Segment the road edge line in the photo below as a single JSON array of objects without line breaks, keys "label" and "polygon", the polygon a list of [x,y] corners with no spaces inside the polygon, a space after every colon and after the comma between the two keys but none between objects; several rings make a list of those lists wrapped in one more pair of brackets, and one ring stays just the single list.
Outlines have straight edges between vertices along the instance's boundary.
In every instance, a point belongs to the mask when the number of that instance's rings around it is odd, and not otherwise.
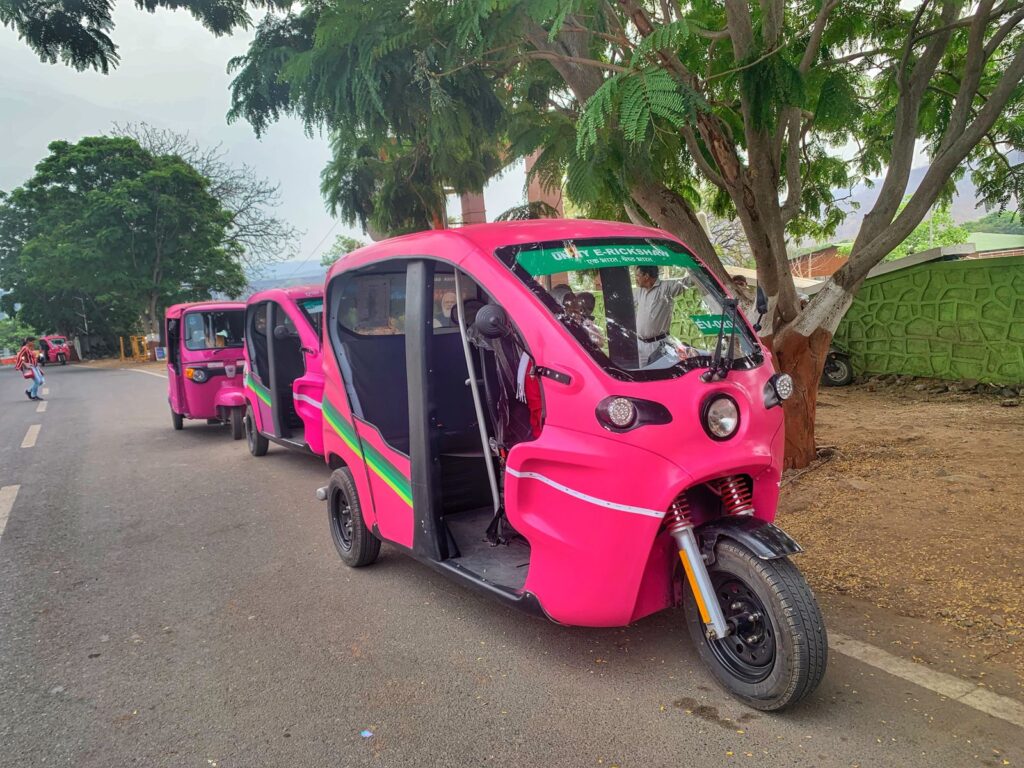
[{"label": "road edge line", "polygon": [[2,539],[10,513],[16,500],[21,485],[12,485],[0,487],[0,539]]},{"label": "road edge line", "polygon": [[124,369],[122,370],[126,370],[153,376],[161,378],[166,380],[168,375],[142,369],[133,368]]},{"label": "road edge line", "polygon": [[855,639],[839,632],[829,631],[829,648],[834,651],[974,709],[1024,729],[1024,703],[979,687],[971,682],[946,673],[937,671],[918,663],[894,655],[882,649]]}]

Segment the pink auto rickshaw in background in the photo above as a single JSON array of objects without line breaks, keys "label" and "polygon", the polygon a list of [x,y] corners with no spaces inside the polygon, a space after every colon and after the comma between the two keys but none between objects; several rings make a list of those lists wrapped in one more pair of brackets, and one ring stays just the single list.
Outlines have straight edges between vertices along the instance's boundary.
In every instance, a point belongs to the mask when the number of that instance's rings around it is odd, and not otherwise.
[{"label": "pink auto rickshaw in background", "polygon": [[323,386],[321,342],[321,322],[323,311],[323,288],[318,286],[266,290],[253,295],[247,300],[245,328],[246,391],[247,399],[244,426],[249,450],[255,456],[265,456],[271,441],[287,447],[323,455],[323,431],[321,405]]},{"label": "pink auto rickshaw in background", "polygon": [[[815,597],[790,558],[801,549],[774,524],[784,444],[782,402],[793,391],[790,377],[774,372],[767,353],[722,287],[686,246],[661,231],[617,223],[546,220],[427,232],[378,243],[345,256],[328,274],[324,321],[324,445],[332,479],[317,495],[326,501],[333,540],[344,563],[368,566],[386,540],[438,570],[514,605],[567,625],[622,626],[678,604],[701,659],[721,685],[749,705],[764,710],[782,709],[812,693],[825,673],[827,636]],[[649,330],[671,320],[671,333]]]},{"label": "pink auto rickshaw in background", "polygon": [[38,344],[40,353],[39,361],[42,366],[48,363],[58,363],[65,366],[70,358],[70,350],[66,338],[60,335],[48,335],[42,337],[38,340]]},{"label": "pink auto rickshaw in background", "polygon": [[165,313],[165,337],[169,401],[174,429],[181,430],[185,419],[204,419],[209,423],[230,424],[233,439],[241,439],[244,433],[243,420],[246,402],[243,384],[244,359],[243,338],[245,304],[240,302],[211,301],[173,305]]}]

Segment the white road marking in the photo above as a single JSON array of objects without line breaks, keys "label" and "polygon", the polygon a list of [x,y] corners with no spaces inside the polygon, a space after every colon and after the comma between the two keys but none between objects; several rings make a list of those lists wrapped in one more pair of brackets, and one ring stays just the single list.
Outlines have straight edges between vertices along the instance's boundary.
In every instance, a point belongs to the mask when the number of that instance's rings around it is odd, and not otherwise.
[{"label": "white road marking", "polygon": [[41,428],[41,424],[30,425],[25,436],[21,444],[21,448],[31,448],[35,446]]},{"label": "white road marking", "polygon": [[48,401],[42,401],[38,403],[36,411],[38,413],[42,413],[46,411],[48,403]]},{"label": "white road marking", "polygon": [[41,394],[44,396],[48,396],[50,393],[50,391],[48,387],[43,387],[41,390]]},{"label": "white road marking", "polygon": [[829,645],[832,650],[948,698],[957,701],[974,709],[1024,728],[1024,703],[979,687],[972,682],[944,673],[933,670],[921,664],[898,657],[879,648],[834,631],[829,631]]},{"label": "white road marking", "polygon": [[142,369],[126,369],[135,372],[145,374],[165,379],[168,378],[166,374],[156,372]]},{"label": "white road marking", "polygon": [[8,486],[0,487],[0,537],[1,539],[9,517],[11,509],[12,509],[18,493],[20,485],[12,485]]}]

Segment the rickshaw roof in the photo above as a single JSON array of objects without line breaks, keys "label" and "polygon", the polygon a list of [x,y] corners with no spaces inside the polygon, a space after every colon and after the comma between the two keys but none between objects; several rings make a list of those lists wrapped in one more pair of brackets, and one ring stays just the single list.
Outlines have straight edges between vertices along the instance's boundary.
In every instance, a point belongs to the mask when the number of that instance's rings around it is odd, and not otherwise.
[{"label": "rickshaw roof", "polygon": [[165,312],[165,318],[179,318],[185,313],[191,311],[223,311],[235,309],[241,310],[245,310],[245,303],[234,301],[203,301],[199,302],[183,303],[169,306]]},{"label": "rickshaw roof", "polygon": [[43,336],[40,338],[45,340],[50,339],[55,339],[57,338],[62,339],[66,339],[66,335],[62,334],[48,334]]},{"label": "rickshaw roof", "polygon": [[323,296],[324,290],[323,285],[306,285],[302,286],[293,286],[278,288],[271,288],[259,291],[251,295],[247,300],[247,305],[260,301],[285,299],[295,301],[307,298],[319,298]]},{"label": "rickshaw roof", "polygon": [[490,257],[501,247],[568,239],[625,238],[654,238],[679,242],[678,238],[663,230],[619,222],[575,219],[540,219],[527,221],[479,224],[451,229],[426,231],[383,240],[352,252],[339,259],[329,271],[328,280],[348,269],[392,257],[449,253],[455,260],[479,258],[479,251]]}]

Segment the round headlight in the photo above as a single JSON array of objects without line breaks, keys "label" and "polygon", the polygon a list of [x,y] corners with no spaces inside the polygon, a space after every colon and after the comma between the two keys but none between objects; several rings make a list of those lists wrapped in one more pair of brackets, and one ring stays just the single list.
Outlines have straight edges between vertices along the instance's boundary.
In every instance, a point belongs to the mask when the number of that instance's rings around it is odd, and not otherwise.
[{"label": "round headlight", "polygon": [[623,397],[618,397],[613,399],[607,404],[606,411],[607,417],[611,424],[619,428],[626,428],[633,424],[637,416],[637,411],[635,406],[631,400]]},{"label": "round headlight", "polygon": [[192,376],[192,380],[197,383],[203,383],[208,379],[208,374],[206,370],[202,368],[194,368]]},{"label": "round headlight", "polygon": [[739,425],[739,412],[737,404],[732,398],[725,395],[720,395],[710,400],[705,406],[703,416],[703,422],[705,430],[712,438],[721,440],[729,438],[735,433]]},{"label": "round headlight", "polygon": [[783,401],[788,399],[793,394],[794,386],[792,377],[788,374],[783,373],[776,375],[773,379],[773,385],[775,392],[779,399]]}]

